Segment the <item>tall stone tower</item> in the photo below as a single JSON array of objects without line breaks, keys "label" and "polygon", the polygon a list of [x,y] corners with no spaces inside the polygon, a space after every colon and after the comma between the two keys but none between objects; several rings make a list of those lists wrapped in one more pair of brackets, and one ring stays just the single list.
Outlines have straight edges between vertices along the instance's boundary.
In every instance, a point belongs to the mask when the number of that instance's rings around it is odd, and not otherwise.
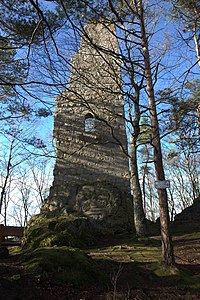
[{"label": "tall stone tower", "polygon": [[61,94],[56,100],[56,105],[54,127],[54,136],[56,144],[57,156],[54,171],[54,180],[47,203],[49,211],[54,214],[74,213],[83,215],[107,228],[127,228],[132,226],[132,205],[130,191],[129,171],[127,151],[127,142],[124,115],[124,103],[121,90],[120,64],[113,54],[118,51],[114,25],[103,22],[92,22],[85,27],[85,34],[82,38],[80,48],[73,58],[71,74],[68,89]]}]

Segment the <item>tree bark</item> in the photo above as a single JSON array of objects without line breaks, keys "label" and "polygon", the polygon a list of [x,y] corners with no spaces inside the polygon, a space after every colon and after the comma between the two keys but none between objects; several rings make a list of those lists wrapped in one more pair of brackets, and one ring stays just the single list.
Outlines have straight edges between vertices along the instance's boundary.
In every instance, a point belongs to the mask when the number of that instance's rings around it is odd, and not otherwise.
[{"label": "tree bark", "polygon": [[[196,17],[194,21],[193,32],[193,37],[195,45],[195,48],[198,62],[199,70],[200,68],[200,49],[199,40],[197,32],[198,25],[199,13],[196,8],[195,10],[194,8],[194,13]],[[197,111],[197,118],[198,128],[199,138],[200,136],[200,104],[198,104]]]},{"label": "tree bark", "polygon": [[197,112],[196,110],[197,114],[197,118],[198,130],[199,138],[200,136],[200,103],[197,108]]},{"label": "tree bark", "polygon": [[[14,138],[11,142],[9,151],[9,155],[7,164],[6,169],[6,173],[5,178],[2,189],[0,196],[0,215],[2,212],[2,207],[5,200],[6,194],[6,190],[10,174],[11,168],[11,163],[13,150],[14,140]],[[6,203],[5,206],[6,208]]]},{"label": "tree bark", "polygon": [[139,179],[138,173],[137,154],[137,149],[133,138],[131,135],[130,150],[130,156],[131,180],[131,185],[133,196],[134,219],[134,223],[137,237],[138,236],[146,236],[147,232],[146,225],[146,221],[144,213],[142,198],[142,194]]},{"label": "tree bark", "polygon": [[193,37],[195,45],[195,47],[198,63],[199,69],[200,67],[200,47],[198,34],[197,32],[198,28],[199,12],[196,7],[195,9],[194,7],[194,14],[195,16],[193,30]]}]

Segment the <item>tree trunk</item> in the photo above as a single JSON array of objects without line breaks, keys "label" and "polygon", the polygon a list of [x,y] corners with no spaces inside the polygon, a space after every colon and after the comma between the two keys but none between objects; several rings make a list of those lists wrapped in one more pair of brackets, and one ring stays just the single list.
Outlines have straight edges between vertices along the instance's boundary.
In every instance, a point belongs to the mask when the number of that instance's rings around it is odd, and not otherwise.
[{"label": "tree trunk", "polygon": [[153,198],[154,200],[153,191],[153,184],[152,184],[149,172],[147,174],[147,182],[149,190],[149,195],[150,209],[151,221],[155,222],[155,214],[154,203]]},{"label": "tree trunk", "polygon": [[146,179],[147,167],[147,163],[145,163],[145,166],[143,168],[142,185],[142,189],[143,199],[143,208],[145,217],[145,219],[147,214],[146,199],[146,190],[145,185],[146,185],[145,183]]},{"label": "tree trunk", "polygon": [[200,104],[199,104],[196,111],[197,115],[198,131],[199,137],[200,135]]},{"label": "tree trunk", "polygon": [[[198,63],[199,69],[200,67],[200,50],[199,39],[197,31],[198,31],[198,25],[199,13],[196,8],[195,10],[194,8],[194,14],[196,17],[194,21],[193,32],[193,37],[195,45],[195,47]],[[197,119],[198,125],[199,135],[200,137],[200,103],[197,108]]]},{"label": "tree trunk", "polygon": [[[2,212],[2,208],[3,204],[6,200],[6,190],[10,174],[11,166],[12,155],[14,142],[14,138],[11,142],[9,151],[9,155],[7,164],[6,169],[6,173],[5,178],[2,189],[0,196],[0,215]],[[5,207],[6,209],[6,205],[5,203]]]},{"label": "tree trunk", "polygon": [[[156,175],[156,179],[161,181],[165,180],[164,169],[163,167],[162,156],[159,128],[155,101],[153,81],[152,80],[150,61],[148,45],[144,21],[143,8],[142,0],[138,0],[138,15],[140,19],[140,25],[142,37],[142,44],[145,68],[146,82],[147,85],[148,99],[150,111],[150,116],[152,128],[152,142],[154,149],[154,160]],[[169,224],[169,212],[168,207],[167,194],[166,189],[158,189],[159,204],[160,212],[161,235],[162,247],[162,256],[163,260],[166,265],[171,265],[175,264],[174,254],[173,249],[172,241],[170,233]]]},{"label": "tree trunk", "polygon": [[199,42],[198,29],[199,13],[200,12],[196,9],[198,8],[194,8],[194,17],[195,15],[193,30],[193,37],[195,45],[195,47],[198,63],[199,69],[200,67],[200,46]]},{"label": "tree trunk", "polygon": [[146,231],[146,222],[143,207],[142,194],[139,179],[138,173],[137,158],[137,152],[135,142],[131,135],[130,150],[130,154],[131,180],[131,185],[133,196],[134,217],[134,223],[137,237],[138,236],[146,236],[147,232]]}]

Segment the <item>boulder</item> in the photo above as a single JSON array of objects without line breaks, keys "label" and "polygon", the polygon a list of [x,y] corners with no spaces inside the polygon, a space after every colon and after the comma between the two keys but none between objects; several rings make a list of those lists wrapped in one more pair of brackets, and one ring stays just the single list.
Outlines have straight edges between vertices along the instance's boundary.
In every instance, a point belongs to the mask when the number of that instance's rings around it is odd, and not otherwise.
[{"label": "boulder", "polygon": [[194,222],[200,222],[200,201],[195,201],[193,204],[185,209],[180,213],[175,216],[175,221],[179,221]]}]

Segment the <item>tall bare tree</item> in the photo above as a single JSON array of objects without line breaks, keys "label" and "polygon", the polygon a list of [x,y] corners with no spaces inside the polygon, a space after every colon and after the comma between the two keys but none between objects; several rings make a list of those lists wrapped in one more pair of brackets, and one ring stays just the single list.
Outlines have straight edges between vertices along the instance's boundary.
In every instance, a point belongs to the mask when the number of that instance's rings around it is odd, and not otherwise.
[{"label": "tall bare tree", "polygon": [[[173,17],[180,22],[181,26],[181,31],[179,31],[179,35],[180,35],[183,41],[190,49],[194,49],[196,53],[197,63],[200,70],[200,4],[198,0],[186,1],[188,0],[171,0],[171,2],[173,6],[173,11],[174,13]],[[200,135],[200,104],[198,104],[196,110],[197,114],[197,118],[199,129],[199,137]],[[191,40],[193,40],[194,45],[191,45]]]},{"label": "tall bare tree", "polygon": [[[151,65],[150,60],[148,41],[146,33],[146,28],[144,18],[144,11],[143,4],[142,0],[137,1],[136,11],[140,20],[140,24],[142,39],[142,48],[144,60],[146,80],[148,97],[149,106],[150,112],[150,116],[152,128],[152,144],[154,148],[154,160],[156,175],[156,179],[159,181],[165,181],[165,177],[163,163],[161,145],[160,139],[159,126],[157,114],[155,97],[154,88],[152,77]],[[160,221],[161,231],[162,249],[162,253],[164,262],[168,265],[173,265],[175,262],[172,241],[169,226],[169,213],[168,206],[167,193],[166,189],[158,189],[158,193],[160,210]]]}]

